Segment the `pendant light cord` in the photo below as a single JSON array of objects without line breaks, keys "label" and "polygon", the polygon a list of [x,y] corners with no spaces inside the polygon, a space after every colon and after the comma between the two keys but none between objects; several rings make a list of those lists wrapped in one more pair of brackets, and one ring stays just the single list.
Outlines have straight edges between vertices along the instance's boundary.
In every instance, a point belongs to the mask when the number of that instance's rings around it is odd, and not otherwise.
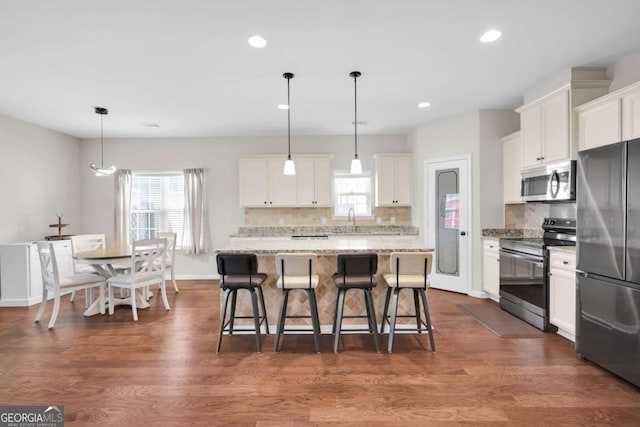
[{"label": "pendant light cord", "polygon": [[291,160],[290,147],[290,112],[291,108],[290,103],[290,77],[287,77],[287,103],[288,109],[287,107],[288,123],[288,160]]},{"label": "pendant light cord", "polygon": [[357,129],[357,75],[354,75],[354,118],[355,116],[354,124],[355,146],[355,156],[356,160],[358,158],[357,149],[357,136],[358,138]]},{"label": "pendant light cord", "polygon": [[104,158],[103,139],[103,114],[100,114],[101,120],[101,168],[104,168]]}]

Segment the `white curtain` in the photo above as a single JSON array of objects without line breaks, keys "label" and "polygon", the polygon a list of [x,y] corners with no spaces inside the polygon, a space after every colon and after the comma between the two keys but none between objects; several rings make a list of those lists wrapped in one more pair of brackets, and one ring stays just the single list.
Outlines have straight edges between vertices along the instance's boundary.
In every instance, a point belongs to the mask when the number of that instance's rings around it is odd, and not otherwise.
[{"label": "white curtain", "polygon": [[120,169],[116,171],[114,180],[115,186],[115,246],[129,246],[130,242],[130,206],[131,198],[132,176],[131,170],[125,169]]},{"label": "white curtain", "polygon": [[186,254],[203,254],[209,251],[208,243],[209,237],[207,209],[205,185],[205,171],[201,168],[184,170],[184,200],[185,206],[184,215],[183,252]]}]

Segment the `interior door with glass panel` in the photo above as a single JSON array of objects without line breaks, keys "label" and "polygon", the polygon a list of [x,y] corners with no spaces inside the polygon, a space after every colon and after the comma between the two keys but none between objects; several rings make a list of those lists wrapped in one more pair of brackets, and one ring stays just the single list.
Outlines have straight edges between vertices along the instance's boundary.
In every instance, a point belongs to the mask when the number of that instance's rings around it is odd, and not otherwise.
[{"label": "interior door with glass panel", "polygon": [[427,193],[425,211],[425,216],[427,220],[427,244],[434,248],[434,262],[431,278],[431,286],[436,288],[463,293],[469,293],[468,271],[469,249],[467,221],[468,217],[469,198],[468,189],[468,159],[457,159],[445,161],[431,162],[427,161]]}]

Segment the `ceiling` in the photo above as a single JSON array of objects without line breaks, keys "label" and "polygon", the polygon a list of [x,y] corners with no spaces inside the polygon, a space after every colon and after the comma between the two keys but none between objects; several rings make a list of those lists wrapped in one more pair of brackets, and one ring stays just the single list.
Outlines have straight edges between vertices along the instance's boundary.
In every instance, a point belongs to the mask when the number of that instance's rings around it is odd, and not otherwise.
[{"label": "ceiling", "polygon": [[[286,0],[247,0],[225,1],[195,0],[58,0],[54,1],[0,0],[0,113],[83,138],[99,136],[99,120],[92,107],[109,107],[110,113],[105,119],[105,137],[237,136],[286,135],[287,114],[275,106],[286,102],[286,82],[281,73],[291,71],[291,133],[299,135],[349,134],[353,132],[353,81],[348,75],[353,69],[363,72],[358,81],[358,119],[367,123],[358,127],[361,134],[407,134],[419,123],[475,109],[513,108],[522,102],[522,94],[542,81],[572,66],[605,66],[628,53],[640,50],[640,0],[330,0],[314,1]],[[504,36],[493,44],[481,44],[478,37],[489,28],[499,28]],[[269,44],[261,50],[248,46],[247,39],[255,33],[263,36]],[[431,101],[431,108],[416,108],[420,101]],[[144,127],[142,123],[156,123],[160,127]]]}]

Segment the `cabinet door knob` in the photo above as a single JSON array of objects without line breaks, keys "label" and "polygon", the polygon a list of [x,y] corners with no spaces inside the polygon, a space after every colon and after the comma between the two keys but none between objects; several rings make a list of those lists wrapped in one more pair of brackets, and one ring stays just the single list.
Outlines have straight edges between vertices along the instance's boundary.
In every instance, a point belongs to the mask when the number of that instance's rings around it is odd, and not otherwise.
[{"label": "cabinet door knob", "polygon": [[267,201],[264,201],[264,204],[267,204]]},{"label": "cabinet door knob", "polygon": [[271,200],[269,203],[270,204],[272,204]]},{"label": "cabinet door knob", "polygon": [[568,261],[563,261],[564,266],[565,265],[568,265],[569,264]]}]

